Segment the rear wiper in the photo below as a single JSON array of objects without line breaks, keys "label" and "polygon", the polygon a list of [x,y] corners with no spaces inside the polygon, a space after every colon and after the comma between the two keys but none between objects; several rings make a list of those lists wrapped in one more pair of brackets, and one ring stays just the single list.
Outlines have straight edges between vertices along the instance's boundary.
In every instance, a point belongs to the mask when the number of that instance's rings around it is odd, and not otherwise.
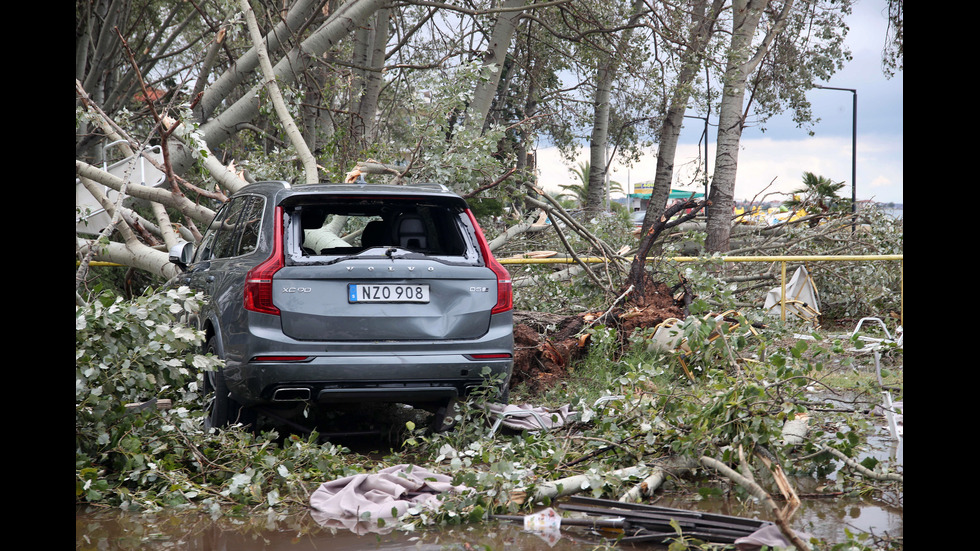
[{"label": "rear wiper", "polygon": [[[323,265],[329,265],[364,256],[370,251],[375,251],[383,247],[369,247],[369,248],[357,253],[338,257],[324,262]],[[390,259],[394,260],[396,253],[400,252],[405,253],[398,256],[401,257],[416,254],[412,251],[398,247],[392,246],[384,249],[384,256]]]},{"label": "rear wiper", "polygon": [[324,262],[323,261],[322,265],[330,265],[344,261],[356,258],[360,255],[358,254],[353,254],[335,258]]}]

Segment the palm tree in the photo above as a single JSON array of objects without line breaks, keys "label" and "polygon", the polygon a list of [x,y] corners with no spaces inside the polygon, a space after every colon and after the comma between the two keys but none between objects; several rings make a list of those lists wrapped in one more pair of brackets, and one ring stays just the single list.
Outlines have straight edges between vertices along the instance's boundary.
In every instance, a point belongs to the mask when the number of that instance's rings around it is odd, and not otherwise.
[{"label": "palm tree", "polygon": [[[582,204],[587,195],[591,165],[589,161],[579,162],[577,169],[572,169],[579,182],[574,184],[568,184],[559,186],[566,192],[559,195],[559,197],[566,197],[573,198],[580,205]],[[625,193],[620,182],[610,181],[609,186],[609,192],[616,192]]]},{"label": "palm tree", "polygon": [[806,208],[812,210],[818,210],[825,213],[835,210],[842,210],[847,200],[837,195],[838,191],[844,187],[845,182],[835,182],[825,177],[816,175],[811,172],[803,172],[803,187],[793,191],[793,197],[783,203],[789,208]]}]

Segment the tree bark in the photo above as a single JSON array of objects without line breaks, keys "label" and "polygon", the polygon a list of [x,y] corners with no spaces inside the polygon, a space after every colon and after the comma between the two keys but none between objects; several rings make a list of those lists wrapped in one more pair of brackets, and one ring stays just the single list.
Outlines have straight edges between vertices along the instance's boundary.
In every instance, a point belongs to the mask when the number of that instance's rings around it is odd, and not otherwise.
[{"label": "tree bark", "polygon": [[724,0],[713,0],[709,9],[707,0],[700,0],[692,9],[693,19],[686,47],[681,56],[681,70],[674,85],[672,96],[660,130],[655,178],[650,200],[647,205],[643,225],[644,232],[656,220],[660,218],[666,206],[673,178],[673,172],[677,146],[687,106],[692,90],[691,86],[701,64],[707,44],[713,33],[713,28],[724,5]]},{"label": "tree bark", "polygon": [[723,252],[728,250],[740,137],[744,126],[743,107],[747,80],[751,69],[749,65],[749,47],[768,0],[734,0],[733,5],[733,28],[720,108],[715,167],[709,198],[706,247],[709,252]]},{"label": "tree bark", "polygon": [[[207,86],[197,106],[197,111],[200,123],[207,121],[220,104],[228,99],[233,90],[251,77],[259,66],[258,50],[254,46],[239,58],[211,84]],[[276,25],[266,38],[266,48],[270,56],[278,53],[293,37],[296,32],[308,24],[317,13],[317,8],[323,3],[318,0],[298,0],[287,13],[285,18]],[[207,75],[198,75],[201,79]]]},{"label": "tree bark", "polygon": [[489,47],[484,56],[483,78],[478,83],[474,93],[468,116],[468,124],[472,127],[479,126],[480,132],[485,125],[493,100],[496,95],[503,67],[516,27],[516,22],[523,11],[513,9],[524,5],[525,0],[503,0],[501,7],[505,10],[498,13],[495,20]]},{"label": "tree bark", "polygon": [[[352,0],[335,11],[324,24],[298,46],[292,50],[273,67],[279,84],[288,84],[294,82],[301,73],[309,67],[311,57],[323,54],[352,32],[388,1],[386,0]],[[237,132],[239,124],[250,121],[258,114],[259,104],[256,98],[260,87],[256,86],[216,117],[202,124],[200,129],[208,145],[212,150]],[[180,150],[171,154],[172,164],[176,173],[180,174],[187,170],[194,160],[188,151]]]},{"label": "tree bark", "polygon": [[603,210],[606,196],[605,184],[608,177],[609,160],[606,153],[608,142],[610,115],[610,101],[614,82],[618,76],[621,58],[616,54],[623,51],[632,34],[631,29],[641,18],[645,4],[642,0],[634,0],[631,9],[631,15],[627,24],[627,28],[620,37],[618,46],[610,53],[600,55],[600,59],[597,68],[593,106],[594,110],[593,128],[590,141],[590,169],[587,188],[583,208],[586,212],[594,213]]},{"label": "tree bark", "polygon": [[382,8],[375,14],[373,23],[369,33],[369,50],[365,62],[369,70],[364,71],[364,85],[358,107],[358,114],[361,125],[359,138],[367,143],[375,139],[377,130],[376,125],[379,96],[382,86],[382,78],[386,53],[385,49],[389,36],[389,23],[390,9]]},{"label": "tree bark", "polygon": [[[173,194],[170,190],[146,186],[128,186],[127,191],[128,195],[132,197],[162,204],[180,210],[183,215],[192,220],[208,225],[216,213],[209,208],[196,204],[185,196]],[[76,175],[96,181],[117,191],[121,191],[126,184],[124,180],[81,161],[76,160]]]},{"label": "tree bark", "polygon": [[304,167],[306,184],[315,184],[319,182],[318,169],[315,160],[286,105],[276,80],[276,76],[263,43],[263,39],[248,0],[241,0],[241,5],[245,13],[247,24],[254,48],[257,52],[260,67],[265,79],[265,86],[268,91],[270,99],[288,137],[292,143]]},{"label": "tree bark", "polygon": [[725,75],[722,100],[719,110],[719,123],[716,150],[715,170],[709,197],[706,250],[710,252],[728,252],[734,201],[734,192],[741,133],[745,125],[745,92],[749,76],[762,60],[775,38],[785,27],[795,0],[787,0],[780,14],[772,24],[765,38],[753,54],[752,41],[769,0],[734,0],[733,5],[733,29]]},{"label": "tree bark", "polygon": [[588,176],[588,182],[582,208],[587,212],[598,212],[603,210],[605,195],[605,181],[607,177],[608,164],[607,155],[609,123],[610,100],[612,89],[612,82],[615,76],[615,62],[611,56],[607,56],[597,72],[596,79],[596,87],[593,105],[594,109],[594,118],[592,132],[590,140],[590,168]]}]

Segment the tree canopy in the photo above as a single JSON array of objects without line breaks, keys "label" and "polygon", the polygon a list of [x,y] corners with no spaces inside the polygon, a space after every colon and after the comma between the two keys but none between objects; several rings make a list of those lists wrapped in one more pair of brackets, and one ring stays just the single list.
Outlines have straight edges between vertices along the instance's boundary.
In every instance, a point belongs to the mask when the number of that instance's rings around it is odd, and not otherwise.
[{"label": "tree canopy", "polygon": [[[174,274],[166,253],[176,242],[198,240],[220,203],[251,180],[340,181],[354,170],[373,181],[437,181],[459,192],[517,205],[535,193],[534,153],[539,143],[555,144],[569,157],[585,146],[592,150],[585,208],[601,208],[611,159],[635,160],[641,148],[658,143],[664,169],[653,195],[669,187],[675,132],[689,103],[719,114],[719,150],[712,182],[709,239],[715,249],[725,250],[741,128],[789,108],[801,125],[811,119],[804,92],[847,62],[842,21],[852,0],[693,1],[682,3],[572,0],[447,3],[412,1],[393,5],[383,0],[298,0],[283,4],[221,0],[174,3],[149,0],[76,2],[76,197],[76,214],[77,290],[85,284],[89,261],[114,261],[164,279]],[[901,58],[901,3],[893,19]],[[160,181],[141,185],[147,167],[163,175]],[[657,204],[648,213],[648,223],[664,208]]]}]

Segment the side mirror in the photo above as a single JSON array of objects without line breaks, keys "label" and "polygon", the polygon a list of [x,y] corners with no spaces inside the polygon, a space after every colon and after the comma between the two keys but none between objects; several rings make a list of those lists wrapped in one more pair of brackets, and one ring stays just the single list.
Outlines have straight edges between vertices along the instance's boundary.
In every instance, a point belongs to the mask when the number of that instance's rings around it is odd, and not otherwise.
[{"label": "side mirror", "polygon": [[193,243],[187,242],[181,242],[170,249],[169,256],[169,261],[178,266],[182,270],[186,270],[187,266],[192,260],[194,252],[194,247]]}]

